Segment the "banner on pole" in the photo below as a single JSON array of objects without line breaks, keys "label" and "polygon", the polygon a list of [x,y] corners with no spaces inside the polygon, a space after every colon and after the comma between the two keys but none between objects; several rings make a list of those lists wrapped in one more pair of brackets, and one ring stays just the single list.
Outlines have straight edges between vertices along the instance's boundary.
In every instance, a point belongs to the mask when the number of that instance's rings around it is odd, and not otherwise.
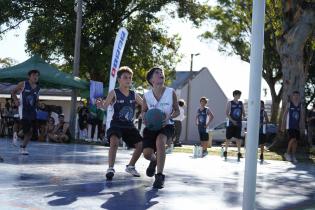
[{"label": "banner on pole", "polygon": [[[120,66],[120,64],[123,52],[128,35],[128,32],[126,28],[123,27],[119,29],[119,30],[116,37],[113,50],[111,66],[109,78],[109,86],[108,90],[109,92],[115,88],[116,81],[117,77],[117,72]],[[113,108],[110,104],[107,109],[106,129],[108,129],[114,112]]]}]

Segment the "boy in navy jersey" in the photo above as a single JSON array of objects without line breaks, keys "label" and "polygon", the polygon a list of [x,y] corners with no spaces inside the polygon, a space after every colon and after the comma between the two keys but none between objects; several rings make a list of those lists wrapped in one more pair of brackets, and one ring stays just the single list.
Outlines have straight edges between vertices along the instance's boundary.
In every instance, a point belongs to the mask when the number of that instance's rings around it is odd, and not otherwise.
[{"label": "boy in navy jersey", "polygon": [[100,108],[106,108],[109,104],[113,103],[114,113],[107,134],[110,142],[110,146],[108,158],[108,162],[109,166],[106,173],[106,178],[110,181],[113,177],[115,172],[114,167],[115,160],[120,138],[126,143],[128,147],[135,148],[134,152],[129,163],[126,167],[125,171],[138,178],[140,175],[135,168],[135,164],[141,155],[142,151],[142,138],[137,128],[134,126],[133,121],[135,113],[135,109],[136,103],[142,106],[142,99],[140,96],[130,89],[132,82],[132,78],[133,74],[132,70],[128,67],[121,67],[117,73],[117,79],[120,87],[115,89],[110,92],[105,100],[101,101],[97,100],[97,106]]},{"label": "boy in navy jersey", "polygon": [[[33,132],[33,128],[36,122],[36,111],[39,99],[39,91],[40,89],[38,85],[39,76],[40,74],[38,70],[34,69],[28,72],[28,80],[20,82],[13,90],[11,95],[13,99],[16,106],[19,106],[19,110],[20,116],[24,137],[23,141],[20,146],[20,153],[23,155],[27,155],[29,154],[26,148],[32,136]],[[20,99],[17,98],[17,94],[20,94]]]},{"label": "boy in navy jersey", "polygon": [[266,125],[268,122],[269,121],[268,116],[265,110],[264,101],[261,101],[260,106],[260,119],[259,136],[259,144],[261,153],[260,156],[260,160],[262,164],[264,160],[264,156],[263,154],[264,150],[264,146],[266,142]]},{"label": "boy in navy jersey", "polygon": [[241,156],[242,158],[241,151],[241,140],[242,120],[244,116],[245,118],[245,112],[244,107],[242,101],[239,101],[239,100],[241,96],[241,91],[237,90],[235,90],[234,92],[233,90],[233,95],[234,99],[233,100],[228,102],[227,104],[226,111],[226,115],[228,119],[226,131],[226,141],[224,155],[225,161],[227,158],[227,151],[231,138],[235,137],[238,150],[238,161],[240,161]]},{"label": "boy in navy jersey", "polygon": [[200,106],[197,111],[196,120],[196,125],[197,125],[201,143],[202,149],[203,147],[202,155],[203,157],[207,155],[208,153],[207,149],[209,145],[209,135],[207,131],[207,129],[210,123],[213,119],[214,117],[212,113],[207,105],[208,99],[205,97],[201,97],[200,100]]},{"label": "boy in navy jersey", "polygon": [[297,163],[296,156],[295,157],[297,146],[297,142],[299,141],[300,137],[300,131],[301,115],[303,111],[300,100],[300,94],[298,91],[294,91],[292,95],[289,103],[288,103],[283,115],[282,127],[281,128],[282,131],[286,131],[289,137],[289,140],[287,150],[284,156],[287,161],[292,161],[293,163]]}]

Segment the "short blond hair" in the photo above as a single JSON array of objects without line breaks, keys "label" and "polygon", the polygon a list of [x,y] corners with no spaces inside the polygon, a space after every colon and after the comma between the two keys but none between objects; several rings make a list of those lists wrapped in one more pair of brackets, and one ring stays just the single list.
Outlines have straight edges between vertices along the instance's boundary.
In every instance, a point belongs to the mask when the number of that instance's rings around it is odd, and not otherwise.
[{"label": "short blond hair", "polygon": [[117,77],[120,78],[122,74],[127,73],[131,75],[133,75],[133,72],[131,68],[127,66],[122,66],[122,68],[121,66],[117,72]]}]

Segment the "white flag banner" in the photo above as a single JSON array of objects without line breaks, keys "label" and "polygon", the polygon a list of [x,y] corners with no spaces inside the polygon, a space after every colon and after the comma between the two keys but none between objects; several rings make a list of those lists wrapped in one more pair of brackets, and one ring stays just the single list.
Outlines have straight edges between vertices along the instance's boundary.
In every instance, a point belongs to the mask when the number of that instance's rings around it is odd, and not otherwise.
[{"label": "white flag banner", "polygon": [[[128,35],[128,32],[126,28],[123,27],[119,29],[119,30],[116,37],[114,46],[113,50],[111,66],[109,78],[109,86],[108,90],[109,92],[115,88],[116,81],[117,77],[117,72],[120,66],[120,64],[123,52]],[[107,129],[109,128],[112,118],[114,111],[113,106],[109,105],[107,109],[106,128]]]}]

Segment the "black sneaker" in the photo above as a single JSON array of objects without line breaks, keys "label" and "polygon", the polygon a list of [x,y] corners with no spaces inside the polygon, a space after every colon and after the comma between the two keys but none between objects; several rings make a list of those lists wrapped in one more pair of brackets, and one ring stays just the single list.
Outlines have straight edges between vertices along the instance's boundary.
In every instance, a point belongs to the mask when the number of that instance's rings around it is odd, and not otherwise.
[{"label": "black sneaker", "polygon": [[224,150],[223,155],[226,161],[227,159],[227,151],[225,151]]},{"label": "black sneaker", "polygon": [[155,175],[155,180],[153,184],[153,188],[162,189],[164,186],[165,175],[164,175],[160,173]]},{"label": "black sneaker", "polygon": [[150,163],[146,171],[146,175],[149,177],[153,177],[155,173],[157,162],[155,159],[154,161],[150,161]]},{"label": "black sneaker", "polygon": [[2,157],[0,155],[0,162],[3,162],[4,161]]},{"label": "black sneaker", "polygon": [[106,175],[107,180],[112,180],[112,179],[114,176],[115,170],[112,168],[108,168],[106,174]]},{"label": "black sneaker", "polygon": [[242,154],[240,153],[238,153],[238,159],[239,163],[241,158],[242,158]]},{"label": "black sneaker", "polygon": [[208,155],[208,151],[206,150],[205,149],[202,153],[202,157],[204,157]]}]

